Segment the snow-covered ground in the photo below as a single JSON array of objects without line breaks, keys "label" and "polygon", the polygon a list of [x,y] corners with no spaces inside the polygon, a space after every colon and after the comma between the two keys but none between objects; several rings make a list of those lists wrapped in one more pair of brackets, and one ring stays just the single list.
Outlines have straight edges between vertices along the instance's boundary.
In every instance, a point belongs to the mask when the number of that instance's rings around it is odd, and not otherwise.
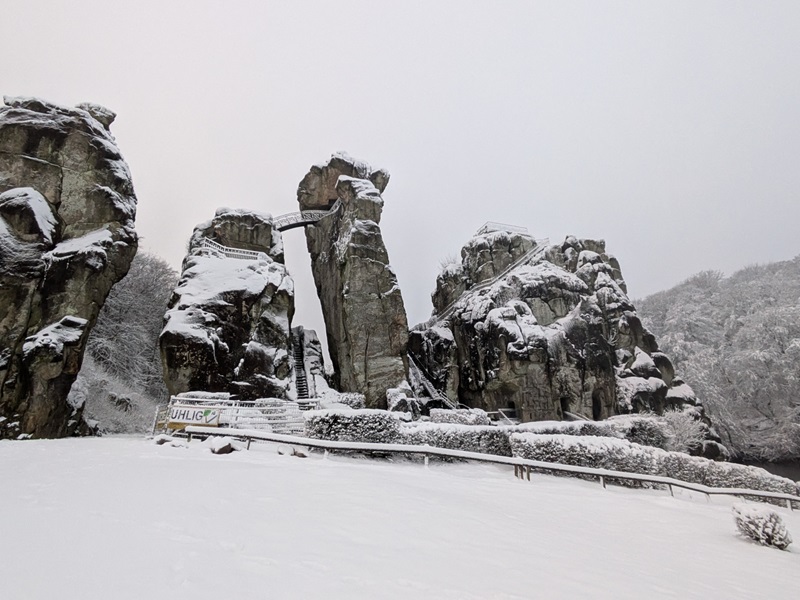
[{"label": "snow-covered ground", "polygon": [[[0,597],[7,599],[145,599],[149,598],[402,599],[653,598],[797,598],[800,588],[800,546],[784,552],[756,545],[736,535],[729,500],[686,494],[672,498],[665,492],[601,487],[596,483],[536,475],[530,483],[514,480],[511,469],[485,465],[396,463],[314,455],[307,458],[278,455],[275,445],[254,445],[252,450],[218,457],[196,441],[188,449],[160,446],[141,438],[110,438],[0,443]],[[800,512],[777,509],[800,545]]]}]

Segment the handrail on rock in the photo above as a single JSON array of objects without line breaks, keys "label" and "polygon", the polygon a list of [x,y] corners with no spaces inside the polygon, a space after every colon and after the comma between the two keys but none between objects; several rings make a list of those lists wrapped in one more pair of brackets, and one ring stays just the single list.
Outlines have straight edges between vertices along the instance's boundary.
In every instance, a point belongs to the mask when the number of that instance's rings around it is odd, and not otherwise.
[{"label": "handrail on rock", "polygon": [[522,264],[531,260],[544,252],[549,245],[549,238],[544,238],[540,240],[536,240],[536,245],[530,250],[521,256],[499,274],[489,279],[479,283],[465,291],[461,297],[455,299],[438,314],[435,314],[426,321],[413,327],[414,330],[421,330],[428,329],[436,324],[445,320],[450,316],[464,295],[469,294],[471,295],[494,284],[500,279]]}]

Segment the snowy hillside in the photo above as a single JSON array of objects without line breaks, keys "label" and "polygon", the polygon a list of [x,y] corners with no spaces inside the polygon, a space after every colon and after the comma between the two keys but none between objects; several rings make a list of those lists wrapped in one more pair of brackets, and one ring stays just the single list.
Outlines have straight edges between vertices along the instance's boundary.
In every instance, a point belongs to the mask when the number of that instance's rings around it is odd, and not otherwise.
[{"label": "snowy hillside", "polygon": [[[3,598],[145,599],[149,598],[414,599],[631,598],[797,598],[800,548],[793,546],[783,552],[755,545],[736,535],[729,500],[685,494],[672,498],[666,492],[602,487],[595,483],[535,475],[531,483],[514,480],[510,469],[483,465],[395,463],[315,455],[305,458],[278,455],[275,445],[254,445],[253,450],[218,457],[197,441],[188,448],[158,446],[144,439],[114,437],[0,443],[1,505],[6,516],[0,529],[0,578]],[[777,508],[796,540],[800,535],[800,513]]]},{"label": "snowy hillside", "polygon": [[800,256],[792,260],[745,268],[726,278],[714,271],[703,272],[670,289],[637,301],[644,324],[658,337],[663,350],[671,355],[676,366],[693,385],[728,447],[741,457],[758,460],[800,460],[800,289]]}]

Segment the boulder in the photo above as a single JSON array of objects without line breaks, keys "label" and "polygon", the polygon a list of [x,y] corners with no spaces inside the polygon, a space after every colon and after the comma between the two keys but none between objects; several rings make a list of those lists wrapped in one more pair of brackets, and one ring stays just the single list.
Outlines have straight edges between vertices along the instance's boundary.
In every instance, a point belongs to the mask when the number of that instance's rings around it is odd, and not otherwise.
[{"label": "boulder", "polygon": [[235,393],[242,399],[271,398],[286,398],[291,382],[291,321],[294,311],[294,286],[283,262],[283,247],[280,233],[273,227],[272,216],[251,211],[218,209],[213,219],[196,227],[191,237],[189,251],[183,263],[181,278],[170,300],[159,342],[165,381],[171,395],[194,390]]},{"label": "boulder", "polygon": [[298,201],[302,210],[313,208],[330,208],[330,214],[306,228],[307,245],[311,256],[313,274],[325,321],[328,346],[334,372],[334,387],[341,392],[356,392],[364,394],[367,406],[373,408],[387,408],[386,392],[403,384],[407,378],[407,357],[408,325],[403,300],[395,273],[391,268],[379,225],[383,204],[381,193],[388,181],[388,174],[341,154],[336,154],[326,164],[313,167],[300,183],[298,190]]},{"label": "boulder", "polygon": [[84,104],[72,109],[34,98],[4,98],[5,106],[0,108],[0,437],[56,437],[91,432],[82,417],[82,406],[71,404],[66,398],[80,368],[87,339],[111,287],[126,274],[138,247],[134,224],[136,200],[129,170],[108,128],[114,113],[98,105]]},{"label": "boulder", "polygon": [[[697,404],[691,389],[675,377],[670,359],[660,351],[654,338],[643,326],[626,294],[618,262],[606,252],[605,241],[569,237],[561,244],[538,248],[536,240],[524,233],[506,231],[477,233],[461,250],[461,264],[447,265],[437,280],[437,288],[432,294],[434,313],[431,319],[410,331],[409,352],[431,383],[453,401],[488,411],[501,410],[524,421],[564,419],[577,415],[597,420],[617,414]],[[530,259],[508,271],[515,261],[528,252]]]}]

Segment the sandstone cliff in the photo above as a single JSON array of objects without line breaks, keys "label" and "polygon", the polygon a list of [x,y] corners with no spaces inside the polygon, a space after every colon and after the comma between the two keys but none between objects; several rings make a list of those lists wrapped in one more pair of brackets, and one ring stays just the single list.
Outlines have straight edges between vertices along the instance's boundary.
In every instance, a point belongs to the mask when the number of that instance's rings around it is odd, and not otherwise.
[{"label": "sandstone cliff", "polygon": [[534,239],[524,234],[495,231],[476,236],[462,248],[461,262],[447,266],[439,276],[433,296],[435,317],[411,331],[408,350],[434,385],[452,400],[490,411],[503,409],[524,421],[566,418],[568,413],[598,420],[617,414],[690,407],[701,418],[702,408],[690,387],[676,376],[669,358],[660,351],[654,337],[643,327],[627,294],[617,260],[605,252],[605,242],[568,237],[561,245],[538,245]]},{"label": "sandstone cliff", "polygon": [[408,336],[407,320],[403,300],[395,274],[391,267],[379,226],[383,204],[381,194],[388,182],[389,176],[385,171],[376,170],[343,154],[336,154],[327,163],[312,168],[298,186],[298,200],[301,210],[316,209],[330,209],[332,213],[306,228],[307,244],[312,259],[312,270],[325,321],[328,345],[334,373],[334,385],[339,391],[363,393],[368,407],[387,408],[386,391],[405,383],[407,375],[406,355]]},{"label": "sandstone cliff", "polygon": [[80,368],[87,337],[112,286],[125,275],[138,247],[134,224],[136,201],[130,174],[108,129],[115,115],[103,107],[86,103],[70,109],[33,98],[4,98],[6,106],[0,108],[0,437],[58,437],[87,431],[78,406],[72,406],[66,398]]},{"label": "sandstone cliff", "polygon": [[291,321],[294,311],[294,285],[283,263],[282,235],[274,228],[271,216],[250,211],[218,209],[214,219],[196,227],[191,238],[189,252],[184,260],[181,278],[172,296],[165,318],[165,325],[159,340],[165,381],[171,394],[197,390],[237,394],[242,399],[285,398],[291,382]]}]

